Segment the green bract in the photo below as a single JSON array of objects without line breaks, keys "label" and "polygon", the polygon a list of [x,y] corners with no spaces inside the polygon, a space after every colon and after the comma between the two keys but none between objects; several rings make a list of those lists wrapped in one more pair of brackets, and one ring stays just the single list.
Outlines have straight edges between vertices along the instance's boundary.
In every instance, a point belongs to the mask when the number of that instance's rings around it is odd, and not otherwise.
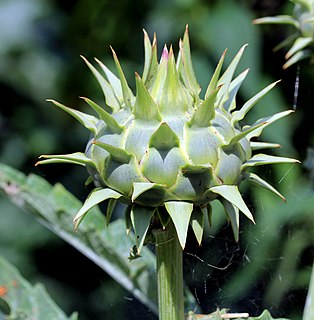
[{"label": "green bract", "polygon": [[82,123],[92,134],[84,153],[42,156],[45,160],[38,163],[50,163],[63,162],[83,165],[87,168],[96,186],[74,219],[76,228],[90,208],[110,198],[107,215],[109,220],[115,200],[119,200],[127,205],[125,216],[128,230],[133,228],[138,240],[136,249],[131,252],[136,256],[153,229],[166,228],[171,218],[175,226],[182,249],[185,245],[187,232],[190,223],[200,244],[204,227],[204,217],[210,213],[210,202],[215,199],[219,199],[224,207],[233,229],[236,240],[238,239],[239,223],[239,210],[253,221],[253,216],[245,204],[237,187],[243,180],[247,180],[269,190],[283,199],[282,195],[257,175],[246,171],[252,167],[260,165],[287,162],[297,162],[297,160],[261,154],[252,155],[253,150],[276,147],[280,145],[270,143],[250,141],[261,134],[265,127],[293,111],[285,111],[257,121],[251,125],[241,126],[240,122],[255,104],[277,84],[271,84],[258,93],[243,105],[241,109],[236,110],[236,95],[249,70],[247,70],[234,78],[234,72],[246,46],[242,47],[224,73],[220,75],[225,55],[224,52],[211,79],[203,99],[199,97],[200,89],[192,67],[188,30],[179,44],[179,54],[176,61],[172,49],[164,48],[159,64],[157,60],[156,38],[151,43],[146,33],[144,38],[145,54],[144,70],[142,76],[136,75],[136,91],[135,96],[128,85],[115,52],[113,56],[117,68],[118,78],[97,59],[102,74],[83,57],[104,92],[106,103],[103,107],[86,98],[83,98],[98,115],[98,118],[67,107],[55,101],[51,101]]},{"label": "green bract", "polygon": [[294,4],[294,9],[292,15],[280,15],[273,17],[267,17],[256,19],[252,23],[259,24],[285,24],[293,26],[297,31],[291,35],[277,46],[275,50],[283,47],[292,43],[292,46],[287,53],[285,57],[287,61],[282,68],[287,68],[303,59],[310,57],[313,57],[313,51],[311,47],[314,41],[314,0],[291,0]]}]

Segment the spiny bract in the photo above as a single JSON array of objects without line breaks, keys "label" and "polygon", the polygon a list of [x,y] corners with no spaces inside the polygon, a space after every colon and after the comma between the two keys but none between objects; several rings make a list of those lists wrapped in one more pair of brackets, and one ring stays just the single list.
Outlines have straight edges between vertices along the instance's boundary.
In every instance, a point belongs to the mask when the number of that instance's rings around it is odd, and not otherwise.
[{"label": "spiny bract", "polygon": [[239,228],[239,210],[253,221],[253,216],[245,204],[238,190],[238,186],[242,180],[247,180],[267,189],[284,199],[282,195],[266,182],[255,174],[246,172],[249,167],[273,163],[294,162],[297,160],[261,154],[252,155],[252,150],[276,147],[280,145],[263,142],[250,142],[251,138],[259,136],[265,127],[293,111],[285,111],[257,121],[252,125],[241,126],[240,122],[255,103],[273,88],[276,83],[271,84],[258,93],[245,103],[240,110],[236,111],[236,95],[248,72],[248,69],[233,79],[235,70],[246,46],[241,48],[225,72],[220,76],[225,53],[224,52],[210,81],[203,100],[199,96],[200,88],[193,72],[188,34],[187,28],[183,38],[179,45],[179,54],[176,62],[172,49],[164,48],[159,64],[157,60],[156,37],[151,44],[148,36],[144,32],[145,62],[142,76],[136,75],[136,95],[134,95],[128,85],[115,52],[113,54],[118,76],[114,75],[109,69],[96,59],[105,77],[84,58],[83,58],[101,86],[107,103],[102,107],[89,99],[83,98],[98,114],[98,118],[67,107],[55,101],[51,101],[82,123],[93,134],[84,153],[42,156],[47,159],[38,163],[51,163],[62,162],[78,164],[86,166],[96,186],[74,219],[76,228],[92,206],[110,198],[107,215],[109,220],[116,199],[127,204],[126,215],[127,229],[133,228],[138,240],[136,249],[132,251],[135,256],[140,252],[145,240],[150,234],[153,228],[166,228],[171,218],[175,226],[181,245],[184,249],[189,224],[190,223],[198,241],[201,242],[204,228],[204,217],[210,212],[210,202],[217,198],[223,204],[237,240]]},{"label": "spiny bract", "polygon": [[253,20],[253,23],[258,24],[285,24],[293,26],[296,30],[296,32],[292,34],[278,45],[276,47],[274,50],[277,50],[283,47],[292,43],[292,46],[287,53],[285,57],[287,61],[283,67],[285,69],[294,64],[306,58],[311,57],[313,58],[313,48],[311,48],[314,42],[314,0],[290,0],[294,3],[294,7],[292,15],[280,15],[273,17],[266,17]]}]

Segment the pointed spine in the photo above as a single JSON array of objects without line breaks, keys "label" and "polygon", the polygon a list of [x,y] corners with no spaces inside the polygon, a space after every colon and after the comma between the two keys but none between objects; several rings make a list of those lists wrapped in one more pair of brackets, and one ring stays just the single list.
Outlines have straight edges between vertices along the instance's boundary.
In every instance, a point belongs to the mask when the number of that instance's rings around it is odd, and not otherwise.
[{"label": "pointed spine", "polygon": [[69,114],[77,120],[85,127],[90,131],[95,134],[97,133],[97,128],[96,124],[97,124],[99,120],[95,117],[84,113],[74,109],[67,107],[64,105],[56,101],[51,99],[47,99],[48,102],[52,102],[54,105],[63,110]]},{"label": "pointed spine", "polygon": [[237,67],[245,49],[247,45],[243,45],[232,61],[226,70],[218,81],[218,85],[223,84],[222,90],[219,91],[218,98],[220,102],[218,106],[223,109],[224,102],[229,100],[229,93],[230,85],[232,81],[234,74],[235,71]]},{"label": "pointed spine", "polygon": [[138,74],[136,72],[135,76],[136,80],[136,101],[135,101],[133,113],[135,117],[135,119],[140,119],[146,121],[156,121],[160,122],[162,118],[157,105],[150,95],[145,86],[144,83]]},{"label": "pointed spine", "polygon": [[99,59],[95,58],[94,58],[95,60],[99,65],[105,74],[113,90],[115,95],[121,105],[123,98],[121,83],[120,79],[103,64]]},{"label": "pointed spine", "polygon": [[273,83],[272,83],[259,92],[250,99],[243,105],[241,109],[232,113],[232,123],[234,124],[238,122],[244,118],[245,116],[259,100],[267,94],[276,84],[280,82],[280,80],[277,81]]},{"label": "pointed spine", "polygon": [[220,58],[220,59],[212,77],[206,91],[205,98],[205,100],[209,97],[216,88],[217,87],[218,79],[219,79],[222,67],[225,57],[227,50],[226,48]]},{"label": "pointed spine", "polygon": [[105,97],[106,103],[114,112],[117,112],[120,108],[121,107],[119,101],[116,96],[113,89],[108,82],[92,64],[83,56],[81,56],[81,57],[91,71],[98,82],[102,90]]},{"label": "pointed spine", "polygon": [[134,97],[132,92],[128,85],[127,81],[124,74],[121,66],[117,56],[115,52],[111,46],[111,48],[113,56],[116,66],[120,80],[122,89],[123,97],[123,99],[127,107],[131,110],[132,110]]},{"label": "pointed spine", "polygon": [[182,114],[188,109],[187,90],[182,86],[176,66],[172,47],[171,46],[168,55],[167,68],[167,72],[163,87],[162,89],[161,98],[159,105],[160,110],[162,114],[166,114],[175,115]]},{"label": "pointed spine", "polygon": [[101,120],[103,120],[107,125],[109,129],[112,133],[116,133],[119,134],[123,131],[123,127],[120,126],[112,116],[97,104],[91,100],[85,97],[81,97],[87,104],[97,112]]},{"label": "pointed spine", "polygon": [[181,74],[184,81],[186,87],[193,93],[194,99],[198,99],[199,97],[200,88],[195,75],[194,70],[192,63],[190,45],[188,30],[188,25],[186,25],[185,35],[184,33],[183,41],[180,40],[179,44],[180,54],[180,59],[179,68],[182,70],[179,70]]},{"label": "pointed spine", "polygon": [[87,157],[84,153],[76,152],[76,153],[61,155],[42,155],[38,158],[43,158],[46,160],[41,160],[36,163],[35,166],[43,164],[58,163],[68,163],[86,166],[90,166],[95,167],[95,165],[91,159]]}]

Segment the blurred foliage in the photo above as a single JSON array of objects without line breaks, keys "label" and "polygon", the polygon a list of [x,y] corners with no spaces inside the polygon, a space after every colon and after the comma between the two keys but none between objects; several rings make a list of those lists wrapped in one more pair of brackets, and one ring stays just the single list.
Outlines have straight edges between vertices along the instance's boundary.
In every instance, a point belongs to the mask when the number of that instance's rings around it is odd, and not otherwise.
[{"label": "blurred foliage", "polygon": [[[296,67],[283,72],[284,52],[273,53],[272,48],[288,34],[283,27],[257,27],[250,24],[253,18],[281,14],[289,11],[291,7],[288,1],[208,0],[135,1],[131,2],[125,0],[109,1],[83,0],[71,1],[45,0],[1,0],[0,5],[0,86],[1,97],[0,122],[0,161],[28,173],[33,172],[41,175],[52,183],[60,182],[80,199],[84,199],[89,191],[83,187],[87,175],[82,169],[64,165],[35,169],[34,164],[41,153],[66,153],[84,149],[88,134],[74,121],[45,102],[45,98],[53,98],[83,109],[78,96],[89,96],[97,101],[103,99],[97,84],[79,57],[81,53],[91,60],[95,55],[109,66],[113,65],[109,44],[117,51],[127,77],[131,80],[143,61],[143,54],[141,29],[145,28],[151,36],[156,31],[159,43],[173,43],[174,49],[188,22],[196,73],[204,89],[221,52],[228,46],[227,62],[244,43],[250,43],[238,72],[250,66],[250,73],[240,93],[245,100],[274,80],[282,79],[281,84],[260,102],[261,106],[250,112],[251,121],[292,107],[294,102]],[[287,204],[281,202],[266,191],[243,189],[254,213],[256,225],[240,220],[243,227],[239,244],[233,242],[231,228],[225,226],[225,219],[218,204],[214,208],[212,228],[208,228],[203,246],[199,248],[193,237],[189,237],[184,258],[186,280],[204,313],[211,313],[216,306],[246,311],[256,316],[265,308],[269,308],[274,316],[282,316],[296,320],[301,318],[313,260],[314,241],[313,236],[314,219],[313,210],[313,160],[306,150],[314,145],[314,131],[312,123],[314,118],[313,100],[314,70],[305,63],[300,63],[300,83],[296,113],[265,131],[265,139],[281,143],[283,154],[303,160],[307,158],[308,170],[299,165],[272,168],[258,173],[270,180],[287,198]],[[33,221],[31,217],[23,215],[4,198],[0,198],[0,253],[14,263],[28,279],[42,281],[52,296],[66,312],[78,309],[81,319],[102,319],[122,308],[129,319],[148,318],[148,311],[105,274],[66,244]],[[76,276],[77,272],[84,274],[79,282]]]}]

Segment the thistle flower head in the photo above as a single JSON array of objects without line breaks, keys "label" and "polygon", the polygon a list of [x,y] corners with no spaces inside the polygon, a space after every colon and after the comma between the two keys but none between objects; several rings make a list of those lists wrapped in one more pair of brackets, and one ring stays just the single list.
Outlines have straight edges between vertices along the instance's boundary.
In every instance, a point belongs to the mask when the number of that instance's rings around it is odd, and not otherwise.
[{"label": "thistle flower head", "polygon": [[260,153],[255,154],[255,150],[280,146],[272,143],[251,141],[252,138],[257,138],[268,125],[292,112],[288,110],[259,120],[249,125],[240,124],[246,115],[257,102],[275,86],[276,82],[270,84],[237,109],[236,95],[249,70],[235,77],[234,73],[246,46],[241,48],[225,71],[221,72],[226,51],[223,53],[206,90],[204,98],[200,98],[200,88],[195,76],[192,64],[188,32],[187,28],[183,38],[179,43],[179,53],[176,60],[172,48],[164,47],[159,63],[157,59],[157,44],[155,36],[152,42],[144,31],[145,62],[142,75],[135,73],[136,89],[134,94],[130,88],[114,50],[113,55],[117,71],[117,76],[97,59],[100,71],[84,58],[87,65],[99,83],[105,97],[105,104],[99,105],[87,98],[83,98],[90,107],[96,112],[97,116],[86,114],[53,101],[54,105],[64,110],[78,120],[92,133],[84,153],[42,156],[40,164],[62,162],[78,164],[86,167],[96,186],[74,219],[76,228],[92,206],[109,199],[108,217],[110,217],[113,203],[118,200],[126,204],[125,216],[128,230],[133,228],[137,238],[138,254],[153,228],[166,228],[170,220],[174,223],[181,246],[185,246],[187,231],[190,223],[199,243],[201,242],[204,228],[204,218],[209,214],[211,201],[218,199],[223,205],[237,241],[239,230],[239,211],[243,212],[250,220],[254,221],[251,213],[242,198],[238,188],[241,181],[247,180],[267,189],[283,199],[282,195],[265,181],[248,170],[252,167],[272,163],[297,162],[293,159],[271,156]]}]

